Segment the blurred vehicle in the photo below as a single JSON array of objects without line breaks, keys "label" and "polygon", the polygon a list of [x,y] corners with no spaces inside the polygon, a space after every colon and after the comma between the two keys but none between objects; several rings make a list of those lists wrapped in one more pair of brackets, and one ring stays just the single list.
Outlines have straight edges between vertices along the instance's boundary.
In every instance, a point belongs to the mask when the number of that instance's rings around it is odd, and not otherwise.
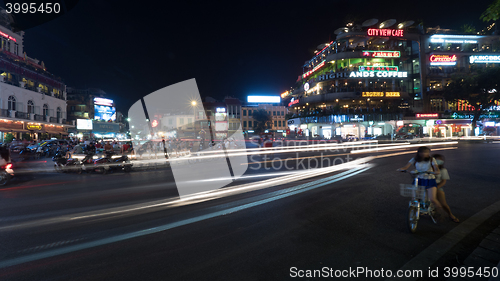
[{"label": "blurred vehicle", "polygon": [[42,143],[38,146],[37,151],[41,155],[47,157],[54,156],[60,147],[67,147],[70,143],[66,140],[50,140]]},{"label": "blurred vehicle", "polygon": [[53,158],[52,159],[55,163],[54,162],[54,167],[57,172],[72,172],[81,173],[82,171],[82,166],[81,161],[72,158],[68,159],[65,157],[63,152],[57,152]]},{"label": "blurred vehicle", "polygon": [[116,155],[112,152],[105,152],[105,156],[94,161],[94,171],[104,174],[106,174],[111,171],[123,171],[127,173],[132,170],[132,165],[129,160],[128,156],[124,155],[113,157]]},{"label": "blurred vehicle", "polygon": [[19,153],[19,157],[23,159],[23,160],[27,160],[31,158],[35,159],[35,160],[40,158],[42,155],[42,153],[38,151],[39,150],[35,147],[36,148],[31,148],[28,146],[22,148]]},{"label": "blurred vehicle", "polygon": [[352,134],[347,134],[344,139],[344,141],[348,141],[346,142],[352,141],[356,141],[360,139],[356,136]]},{"label": "blurred vehicle", "polygon": [[5,146],[0,146],[0,186],[6,185],[14,175],[13,166],[12,161],[11,163],[10,150]]}]

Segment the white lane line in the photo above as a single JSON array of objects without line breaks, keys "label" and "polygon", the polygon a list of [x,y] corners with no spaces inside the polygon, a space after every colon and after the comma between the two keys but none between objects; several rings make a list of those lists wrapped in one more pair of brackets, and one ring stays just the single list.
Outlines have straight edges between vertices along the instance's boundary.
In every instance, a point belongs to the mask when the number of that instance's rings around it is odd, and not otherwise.
[{"label": "white lane line", "polygon": [[8,267],[38,260],[64,254],[117,242],[152,234],[213,218],[226,215],[281,199],[318,188],[332,183],[337,182],[368,170],[373,165],[368,165],[364,168],[351,170],[343,173],[344,175],[329,181],[325,181],[321,178],[322,183],[317,184],[305,188],[297,189],[301,186],[307,186],[312,183],[303,184],[292,188],[296,190],[287,193],[254,202],[199,216],[160,226],[106,238],[80,244],[46,251],[12,259],[3,261],[0,262],[0,268]]},{"label": "white lane line", "polygon": [[[434,264],[445,254],[480,225],[492,216],[500,211],[500,201],[497,202],[487,207],[463,222],[462,222],[446,234],[444,235],[405,264],[399,270],[410,270],[421,269],[425,271],[426,269]],[[413,280],[417,280],[420,278],[412,277],[404,278],[390,278],[386,280],[402,280],[406,281]]]}]

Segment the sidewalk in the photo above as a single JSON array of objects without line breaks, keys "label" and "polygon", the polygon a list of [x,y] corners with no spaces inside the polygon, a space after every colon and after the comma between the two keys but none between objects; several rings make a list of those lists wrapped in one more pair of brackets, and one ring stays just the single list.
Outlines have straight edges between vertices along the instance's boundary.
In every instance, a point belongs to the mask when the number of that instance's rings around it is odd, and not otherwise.
[{"label": "sidewalk", "polygon": [[467,277],[463,278],[457,277],[452,277],[446,280],[452,281],[459,280],[500,280],[500,226],[499,226],[489,234],[469,256],[465,259],[462,267],[466,268],[469,267],[473,267],[476,273],[480,268],[484,268],[483,269],[487,267],[494,268],[494,267],[498,268],[498,272],[499,276],[487,278],[483,277],[481,278],[477,276],[475,277]]}]

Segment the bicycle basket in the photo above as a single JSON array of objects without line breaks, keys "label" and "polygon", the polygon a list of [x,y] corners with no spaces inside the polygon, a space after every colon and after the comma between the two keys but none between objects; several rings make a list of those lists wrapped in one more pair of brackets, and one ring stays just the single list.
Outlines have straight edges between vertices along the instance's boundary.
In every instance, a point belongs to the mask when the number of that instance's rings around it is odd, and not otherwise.
[{"label": "bicycle basket", "polygon": [[425,200],[426,192],[426,191],[425,187],[415,187],[414,185],[408,184],[400,184],[400,192],[401,196],[406,197],[410,197],[418,199]]}]

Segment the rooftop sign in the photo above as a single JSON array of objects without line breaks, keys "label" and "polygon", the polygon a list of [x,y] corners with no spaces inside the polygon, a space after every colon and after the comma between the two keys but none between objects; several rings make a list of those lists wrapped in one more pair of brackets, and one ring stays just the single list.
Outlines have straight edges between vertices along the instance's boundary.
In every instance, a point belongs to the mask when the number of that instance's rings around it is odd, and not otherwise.
[{"label": "rooftop sign", "polygon": [[401,29],[380,29],[372,28],[367,31],[368,36],[373,36],[392,37],[403,37],[403,30]]}]

